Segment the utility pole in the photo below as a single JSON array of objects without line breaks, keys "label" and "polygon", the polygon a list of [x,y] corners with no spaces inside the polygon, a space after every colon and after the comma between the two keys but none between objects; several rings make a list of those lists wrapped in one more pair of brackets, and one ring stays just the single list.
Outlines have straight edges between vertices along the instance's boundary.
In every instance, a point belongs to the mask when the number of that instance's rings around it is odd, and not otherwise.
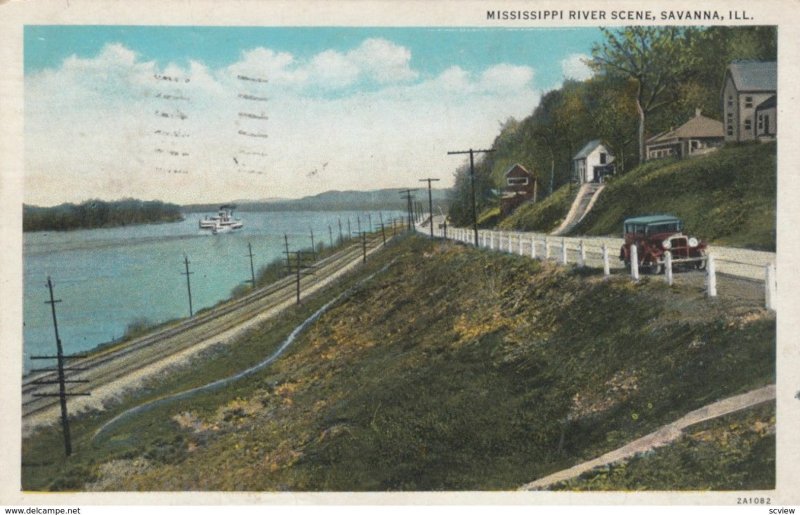
[{"label": "utility pole", "polygon": [[73,367],[69,368],[64,366],[65,360],[85,358],[85,355],[65,356],[58,330],[55,304],[62,301],[54,299],[53,286],[50,276],[48,276],[47,284],[50,300],[44,302],[51,307],[57,350],[57,356],[32,356],[31,359],[41,359],[46,360],[57,359],[57,367],[53,369],[38,369],[31,372],[56,371],[58,379],[54,381],[46,379],[34,381],[33,384],[59,384],[59,393],[35,393],[34,397],[59,397],[60,402],[62,430],[66,457],[70,456],[72,452],[71,439],[66,400],[67,396],[87,396],[91,393],[66,393],[66,383],[85,383],[89,380],[71,379],[65,379],[65,371],[70,370],[80,371],[85,369]]},{"label": "utility pole", "polygon": [[338,219],[339,240],[340,245],[341,244],[343,240],[342,227],[341,219],[339,218]]},{"label": "utility pole", "polygon": [[426,178],[424,179],[420,179],[420,182],[424,182],[427,181],[428,185],[429,208],[430,224],[430,236],[432,240],[434,236],[433,218],[432,203],[432,187],[431,183],[441,180],[437,178]]},{"label": "utility pole", "polygon": [[413,205],[412,203],[413,195],[410,193],[417,190],[415,189],[406,189],[400,191],[401,195],[407,200],[408,224],[407,230],[412,230],[413,224]]},{"label": "utility pole", "polygon": [[285,248],[284,252],[286,256],[287,264],[287,270],[290,274],[292,270],[291,267],[290,254],[287,234],[285,232],[284,237]]},{"label": "utility pole", "polygon": [[316,261],[316,252],[315,248],[314,237],[313,228],[310,228],[310,229],[311,251],[313,260]]},{"label": "utility pole", "polygon": [[371,220],[371,213],[367,213],[368,220],[369,232],[371,233],[373,232],[373,228]]},{"label": "utility pole", "polygon": [[384,223],[382,216],[382,212],[379,212],[381,229],[383,244],[384,246],[386,243],[386,237]]},{"label": "utility pole", "polygon": [[357,233],[361,233],[362,232],[361,228],[360,217],[361,216],[357,215]]},{"label": "utility pole", "polygon": [[251,283],[253,288],[255,288],[256,284],[254,271],[253,256],[251,244],[252,243],[248,242],[248,246],[250,262],[251,274],[251,279],[250,281],[246,281],[244,282],[249,282]]},{"label": "utility pole", "polygon": [[333,246],[332,230],[331,225],[328,225],[329,233],[329,243],[331,248],[333,248],[334,244]]},{"label": "utility pole", "polygon": [[451,151],[447,152],[448,155],[469,154],[470,158],[470,180],[471,186],[472,208],[473,221],[474,241],[475,246],[478,247],[478,235],[477,216],[476,199],[475,184],[474,161],[474,153],[488,153],[493,152],[496,150],[494,149],[475,150],[471,148],[466,151]]},{"label": "utility pole", "polygon": [[185,272],[180,273],[186,276],[187,284],[188,300],[189,304],[190,318],[193,316],[192,297],[191,293],[190,278],[189,276],[194,273],[189,271],[189,264],[188,257],[185,253],[184,257],[185,267]]},{"label": "utility pole", "polygon": [[301,279],[302,275],[309,274],[314,274],[312,265],[304,265],[302,261],[303,259],[303,255],[307,255],[310,253],[306,251],[295,251],[296,261],[296,268],[295,272],[296,276],[296,300],[297,304],[300,304],[301,290]]},{"label": "utility pole", "polygon": [[362,246],[363,258],[362,260],[365,264],[367,255],[366,250],[366,231],[361,231],[356,233],[354,233],[360,236],[362,241]]},{"label": "utility pole", "polygon": [[348,236],[348,240],[351,239],[351,226],[350,219],[349,216],[347,222]]}]

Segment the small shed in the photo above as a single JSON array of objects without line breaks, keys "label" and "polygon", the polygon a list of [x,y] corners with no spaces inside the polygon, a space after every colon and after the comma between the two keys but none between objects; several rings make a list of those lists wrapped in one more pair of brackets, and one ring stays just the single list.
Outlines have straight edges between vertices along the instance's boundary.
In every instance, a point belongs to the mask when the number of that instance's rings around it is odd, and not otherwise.
[{"label": "small shed", "polygon": [[615,170],[614,157],[605,144],[599,139],[588,142],[573,158],[573,176],[579,183],[596,182],[604,182],[607,177],[614,174]]},{"label": "small shed", "polygon": [[724,130],[722,122],[703,116],[700,109],[695,109],[695,116],[679,127],[656,135],[646,141],[647,160],[676,156],[682,158],[705,154],[716,150],[724,144]]},{"label": "small shed", "polygon": [[502,191],[501,198],[501,211],[504,216],[509,214],[521,204],[527,201],[531,200],[535,201],[536,197],[537,182],[535,176],[520,164],[516,163],[510,167],[504,174],[505,185]]},{"label": "small shed", "polygon": [[773,95],[756,107],[756,138],[762,141],[775,139],[777,131],[777,95]]}]

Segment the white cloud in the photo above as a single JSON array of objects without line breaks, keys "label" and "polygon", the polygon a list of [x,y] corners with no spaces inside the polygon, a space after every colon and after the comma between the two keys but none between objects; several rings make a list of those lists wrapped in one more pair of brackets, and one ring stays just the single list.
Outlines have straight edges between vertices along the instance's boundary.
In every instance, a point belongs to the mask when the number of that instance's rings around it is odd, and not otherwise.
[{"label": "white cloud", "polygon": [[[425,81],[411,66],[411,52],[386,40],[367,40],[349,52],[327,50],[303,61],[288,53],[260,47],[243,53],[239,62],[215,70],[193,60],[185,68],[171,63],[163,69],[141,59],[121,45],[110,45],[92,59],[69,58],[58,70],[46,70],[26,77],[26,202],[44,205],[93,197],[116,198],[127,196],[154,198],[183,203],[277,196],[295,197],[331,189],[360,189],[414,185],[422,169],[447,181],[460,161],[445,154],[454,148],[490,144],[496,134],[496,121],[511,116],[522,118],[532,111],[540,96],[533,88],[534,71],[528,67],[500,64],[472,73],[454,66]],[[157,80],[157,74],[191,79],[189,83]],[[237,75],[269,79],[269,83],[243,82]],[[241,93],[270,99],[265,102],[241,99]],[[310,178],[306,174],[327,162],[324,172]],[[269,119],[241,117],[240,113],[252,113]],[[248,137],[239,133],[266,134],[268,138]],[[186,170],[187,174],[168,174],[169,169]]]},{"label": "white cloud", "polygon": [[586,62],[592,59],[591,57],[585,54],[580,54],[576,53],[570,55],[561,61],[562,73],[565,79],[572,79],[581,81],[591,78],[593,74],[593,72]]}]

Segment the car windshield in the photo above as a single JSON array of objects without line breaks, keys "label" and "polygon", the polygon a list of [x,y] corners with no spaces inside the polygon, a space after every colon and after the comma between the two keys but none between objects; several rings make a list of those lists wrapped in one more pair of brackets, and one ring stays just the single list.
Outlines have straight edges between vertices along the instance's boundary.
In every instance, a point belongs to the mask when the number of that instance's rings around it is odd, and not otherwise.
[{"label": "car windshield", "polygon": [[682,229],[682,222],[676,220],[676,221],[665,222],[656,224],[648,224],[646,231],[646,235],[649,235],[669,232],[670,233],[680,232]]}]

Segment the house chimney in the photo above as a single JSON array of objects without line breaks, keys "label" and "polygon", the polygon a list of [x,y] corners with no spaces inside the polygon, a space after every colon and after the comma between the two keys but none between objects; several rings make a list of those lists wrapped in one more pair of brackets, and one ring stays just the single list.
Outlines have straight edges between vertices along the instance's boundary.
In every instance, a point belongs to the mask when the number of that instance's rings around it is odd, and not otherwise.
[{"label": "house chimney", "polygon": [[695,117],[697,117],[701,116],[701,110],[700,108],[696,108],[695,111]]}]

